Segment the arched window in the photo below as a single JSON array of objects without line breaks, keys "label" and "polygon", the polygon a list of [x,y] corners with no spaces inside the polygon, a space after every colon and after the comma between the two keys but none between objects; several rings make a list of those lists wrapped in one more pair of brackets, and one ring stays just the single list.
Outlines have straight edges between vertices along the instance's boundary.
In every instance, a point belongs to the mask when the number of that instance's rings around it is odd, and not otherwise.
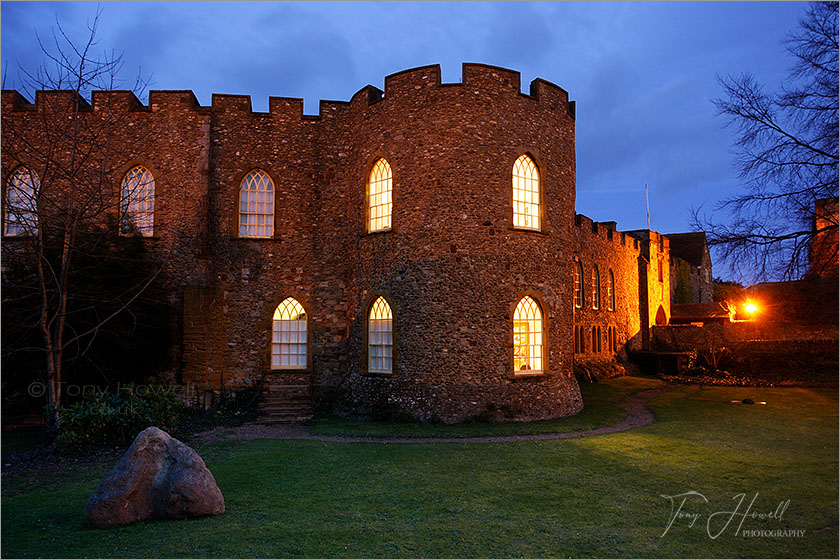
[{"label": "arched window", "polygon": [[540,230],[540,180],[538,170],[534,162],[527,154],[523,154],[515,162],[513,168],[513,227]]},{"label": "arched window", "polygon": [[272,331],[271,364],[272,369],[305,369],[307,365],[307,321],[306,312],[298,301],[290,297],[282,301],[274,311]]},{"label": "arched window", "polygon": [[36,172],[26,167],[18,167],[10,177],[6,193],[5,216],[5,224],[4,233],[9,236],[30,235],[38,232],[37,196],[40,186],[40,180]]},{"label": "arched window", "polygon": [[538,373],[543,371],[543,330],[542,313],[537,302],[529,296],[525,296],[520,300],[515,309],[513,321],[513,345],[514,373]]},{"label": "arched window", "polygon": [[380,158],[374,165],[368,180],[368,231],[373,232],[391,229],[392,203],[392,174],[390,166],[384,158]]},{"label": "arched window", "polygon": [[593,264],[592,275],[592,308],[598,310],[601,306],[600,281],[599,272],[597,264]]},{"label": "arched window", "polygon": [[380,296],[371,305],[368,314],[368,371],[372,373],[393,373],[393,343],[392,314],[390,306],[384,298]]},{"label": "arched window", "polygon": [[582,281],[583,275],[583,269],[581,261],[577,260],[575,263],[574,276],[574,303],[576,308],[582,308],[583,306],[584,298]]},{"label": "arched window", "polygon": [[274,185],[267,173],[259,169],[255,169],[246,175],[241,182],[239,201],[239,236],[253,238],[269,238],[273,236],[274,226]]},{"label": "arched window", "polygon": [[608,274],[607,296],[608,302],[608,309],[611,311],[615,311],[615,282],[613,270],[609,269]]},{"label": "arched window", "polygon": [[153,236],[154,218],[155,188],[154,178],[149,170],[140,164],[132,168],[125,176],[123,180],[121,194],[121,202],[122,224],[121,229],[123,233],[138,233],[144,236]]}]

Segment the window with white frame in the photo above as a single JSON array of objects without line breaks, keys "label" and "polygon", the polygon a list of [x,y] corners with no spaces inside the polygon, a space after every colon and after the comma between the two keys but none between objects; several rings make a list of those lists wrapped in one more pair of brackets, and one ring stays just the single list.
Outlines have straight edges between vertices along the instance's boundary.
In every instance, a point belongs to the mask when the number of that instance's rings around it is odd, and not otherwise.
[{"label": "window with white frame", "polygon": [[384,158],[380,158],[374,165],[368,179],[368,231],[373,232],[391,229],[392,213],[392,174],[390,166]]},{"label": "window with white frame", "polygon": [[597,264],[593,264],[592,273],[592,308],[596,310],[601,308],[600,279],[599,272]]},{"label": "window with white frame", "polygon": [[390,374],[393,370],[393,319],[391,309],[387,301],[381,295],[370,305],[368,316],[368,371],[372,373],[379,373]]},{"label": "window with white frame", "polygon": [[247,174],[242,180],[240,187],[239,206],[239,236],[250,238],[272,238],[274,230],[274,183],[264,170],[256,169]]},{"label": "window with white frame", "polygon": [[513,324],[513,345],[514,373],[541,373],[543,369],[543,354],[544,340],[542,313],[538,303],[529,296],[525,296],[518,303],[514,311]]},{"label": "window with white frame", "polygon": [[513,227],[540,230],[540,179],[538,170],[533,160],[527,154],[523,154],[514,163],[512,175],[513,191]]},{"label": "window with white frame", "polygon": [[121,208],[122,220],[121,229],[123,233],[138,233],[144,236],[153,236],[154,222],[155,190],[154,177],[146,167],[139,165],[132,168],[125,176],[123,180],[121,194]]},{"label": "window with white frame", "polygon": [[582,308],[584,300],[583,287],[582,283],[583,281],[583,268],[580,260],[576,260],[574,270],[574,303],[576,308]]},{"label": "window with white frame", "polygon": [[33,235],[38,231],[37,197],[40,187],[40,179],[35,171],[27,167],[18,167],[11,175],[6,192],[4,233],[8,236]]},{"label": "window with white frame", "polygon": [[289,297],[282,301],[274,311],[272,330],[271,363],[272,369],[305,369],[307,365],[307,320],[306,313],[301,304],[296,299]]},{"label": "window with white frame", "polygon": [[611,311],[615,311],[616,306],[615,287],[615,282],[613,270],[609,269],[608,274],[607,296],[608,302],[608,309]]}]

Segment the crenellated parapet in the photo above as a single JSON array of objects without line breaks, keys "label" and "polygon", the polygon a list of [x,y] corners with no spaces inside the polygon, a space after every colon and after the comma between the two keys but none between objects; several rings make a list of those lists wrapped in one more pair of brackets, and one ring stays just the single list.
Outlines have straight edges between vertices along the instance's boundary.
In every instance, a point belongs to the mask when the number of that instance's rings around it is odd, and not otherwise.
[{"label": "crenellated parapet", "polygon": [[181,112],[185,110],[205,112],[210,108],[200,106],[192,90],[153,90],[149,92],[149,103],[145,106],[132,91],[124,90],[92,91],[90,102],[74,91],[62,90],[36,90],[34,103],[30,103],[22,94],[15,90],[2,90],[2,109],[11,113],[18,112],[37,112],[45,110],[52,112],[66,112],[78,108],[80,112],[98,114],[118,115],[122,113],[151,112]]},{"label": "crenellated parapet", "polygon": [[433,91],[441,92],[441,99],[446,99],[446,93],[464,89],[490,96],[504,95],[519,96],[537,101],[553,110],[574,117],[574,102],[569,102],[567,91],[541,78],[532,80],[528,93],[521,92],[519,72],[486,64],[464,63],[462,67],[462,82],[442,83],[440,65],[431,65],[409,69],[386,76],[384,80],[384,91],[372,85],[365,86],[353,95],[349,101],[321,100],[318,115],[305,115],[302,98],[270,97],[268,112],[254,112],[249,95],[213,94],[210,107],[201,106],[192,90],[154,90],[149,92],[149,103],[145,106],[130,90],[94,91],[89,102],[74,91],[56,91],[38,90],[33,104],[16,90],[3,90],[2,107],[4,111],[36,111],[48,105],[52,109],[58,107],[72,108],[77,105],[83,111],[119,110],[129,112],[147,111],[192,110],[252,115],[256,118],[270,118],[285,121],[314,121],[346,115],[348,110],[361,111],[383,101],[391,103],[413,103],[415,98],[423,98]]},{"label": "crenellated parapet", "polygon": [[635,237],[625,232],[619,232],[616,228],[616,222],[598,222],[593,220],[587,216],[580,214],[575,214],[575,226],[581,234],[580,239],[583,241],[588,238],[595,239],[621,246],[633,251],[638,254],[640,251],[640,241]]}]

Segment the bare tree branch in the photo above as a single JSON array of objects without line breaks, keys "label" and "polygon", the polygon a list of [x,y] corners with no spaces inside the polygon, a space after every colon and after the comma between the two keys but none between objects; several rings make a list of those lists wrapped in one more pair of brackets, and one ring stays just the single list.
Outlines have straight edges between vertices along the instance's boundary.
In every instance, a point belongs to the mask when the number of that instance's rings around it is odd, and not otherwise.
[{"label": "bare tree branch", "polygon": [[[787,82],[776,92],[767,94],[749,73],[718,79],[725,95],[713,101],[720,115],[726,117],[726,125],[734,128],[737,135],[734,147],[735,162],[745,192],[728,197],[717,204],[711,216],[692,209],[694,227],[705,231],[710,244],[736,277],[795,279],[808,271],[811,241],[826,228],[815,228],[817,200],[838,197],[838,4],[834,2],[814,2],[809,5],[796,32],[788,35],[785,43],[794,63]],[[836,219],[827,233],[836,236]]]}]

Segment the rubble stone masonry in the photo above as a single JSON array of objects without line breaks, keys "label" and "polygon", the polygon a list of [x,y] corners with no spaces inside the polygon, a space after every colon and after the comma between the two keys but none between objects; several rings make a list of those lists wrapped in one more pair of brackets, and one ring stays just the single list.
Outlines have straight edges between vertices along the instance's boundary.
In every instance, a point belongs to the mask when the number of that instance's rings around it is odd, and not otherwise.
[{"label": "rubble stone masonry", "polygon": [[[606,349],[608,326],[617,329],[618,352],[602,352],[598,359],[615,360],[627,346],[640,345],[659,313],[669,314],[667,239],[652,231],[635,238],[575,214],[574,105],[564,90],[539,78],[522,94],[518,72],[479,64],[464,64],[461,83],[441,84],[439,66],[420,67],[385,77],[384,91],[368,85],[346,102],[322,101],[317,116],[304,115],[301,99],[271,97],[267,113],[253,113],[248,96],[214,95],[210,107],[200,107],[191,92],[151,92],[148,107],[126,92],[95,92],[85,120],[118,113],[114,150],[119,164],[111,167],[107,178],[117,194],[122,176],[135,164],[147,166],[156,180],[155,235],[148,241],[166,256],[166,278],[181,313],[179,381],[212,390],[243,387],[257,382],[270,367],[272,314],[279,303],[291,295],[308,313],[308,365],[315,401],[342,414],[368,415],[382,409],[451,422],[493,411],[518,420],[556,417],[581,411],[583,404],[572,370],[575,324],[601,325]],[[3,91],[3,185],[18,165],[29,165],[42,174],[37,157],[27,161],[21,142],[44,147],[51,139],[39,136],[37,121],[50,94],[41,91],[31,105],[15,91]],[[241,180],[255,168],[266,172],[274,183],[274,231],[270,239],[239,238],[238,199]],[[545,359],[541,375],[516,375],[513,366],[513,310],[525,294],[540,304],[543,318]],[[520,155],[529,154],[540,172],[541,228],[535,231],[513,228],[512,167]],[[392,309],[395,363],[391,376],[368,373],[366,321],[369,305],[383,295]],[[377,159],[385,157],[393,173],[392,229],[369,234],[366,228],[366,192],[369,173]],[[616,307],[574,309],[573,259],[583,259],[588,293],[592,263],[600,266],[602,299],[606,297],[609,269],[615,275]],[[664,282],[657,278],[664,254]]]}]

